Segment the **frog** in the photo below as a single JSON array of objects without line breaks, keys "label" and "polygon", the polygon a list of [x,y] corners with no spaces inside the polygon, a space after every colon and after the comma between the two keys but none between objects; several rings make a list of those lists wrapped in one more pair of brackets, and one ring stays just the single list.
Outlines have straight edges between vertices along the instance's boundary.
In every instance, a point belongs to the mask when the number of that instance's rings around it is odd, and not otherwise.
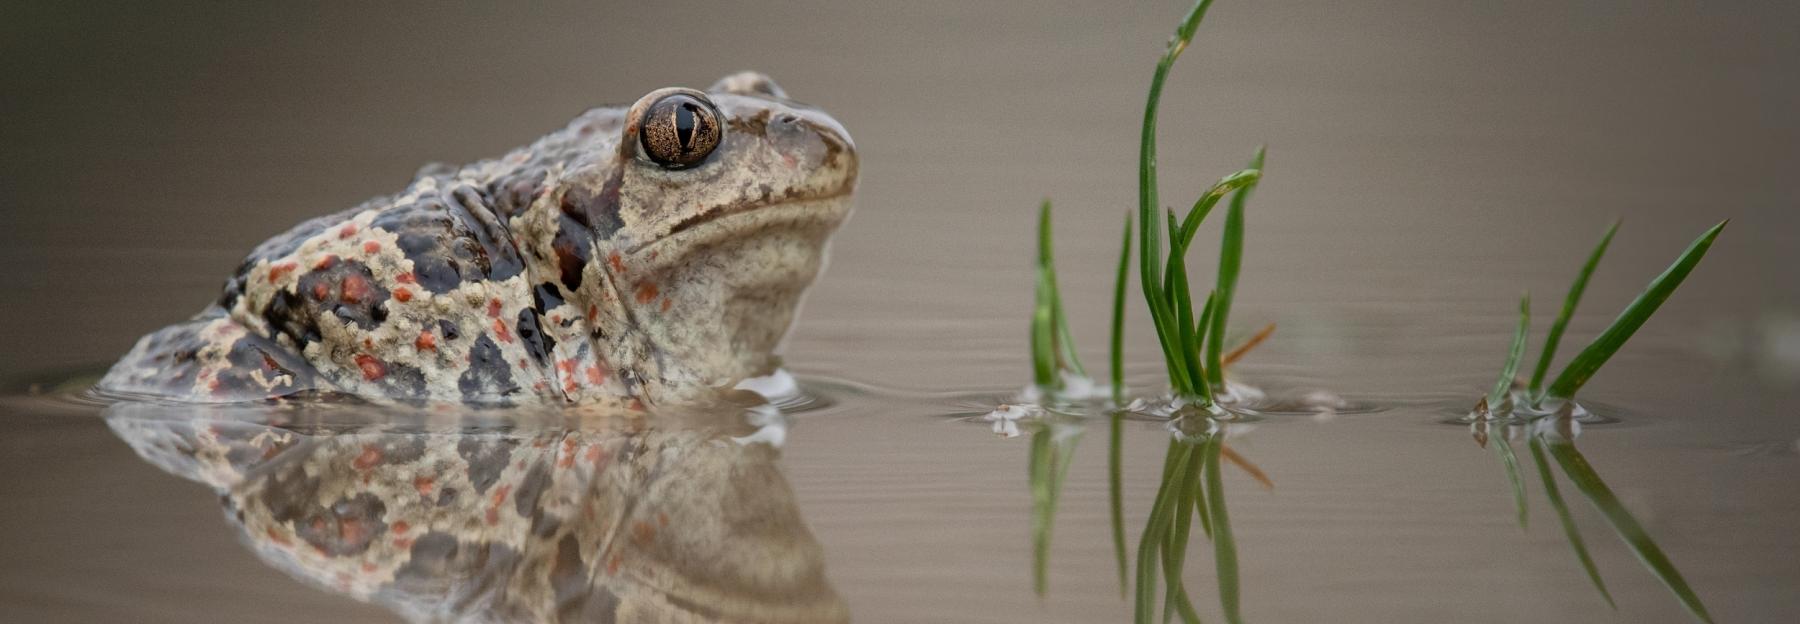
[{"label": "frog", "polygon": [[722,406],[668,408],[658,414],[570,407],[534,415],[469,411],[454,420],[428,409],[389,408],[378,419],[362,408],[301,403],[200,405],[126,401],[109,407],[103,416],[110,429],[151,465],[214,490],[228,529],[263,563],[328,593],[385,607],[406,620],[424,622],[700,622],[824,623],[849,621],[849,609],[828,581],[822,547],[809,530],[778,462],[779,446],[760,433],[787,425],[778,413],[735,412]]},{"label": "frog", "polygon": [[470,164],[424,166],[402,191],[303,222],[255,247],[227,280],[219,297],[193,317],[144,336],[104,375],[96,390],[105,396],[196,403],[347,398],[378,403],[504,405],[606,405],[635,410],[682,403],[780,369],[778,350],[794,321],[804,294],[823,268],[830,237],[848,217],[860,167],[853,142],[841,124],[819,108],[796,102],[766,74],[740,71],[702,90],[674,87],[653,90],[629,105],[597,107],[523,147]]}]

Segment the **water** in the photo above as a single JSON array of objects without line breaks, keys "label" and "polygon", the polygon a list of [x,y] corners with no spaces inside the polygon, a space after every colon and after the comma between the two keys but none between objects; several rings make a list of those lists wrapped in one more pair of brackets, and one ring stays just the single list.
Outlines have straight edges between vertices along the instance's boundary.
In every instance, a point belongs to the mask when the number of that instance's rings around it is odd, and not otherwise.
[{"label": "water", "polygon": [[[0,290],[0,370],[10,379],[64,379],[63,371],[105,365],[141,334],[197,310],[248,247],[293,222],[397,188],[422,162],[467,160],[516,146],[589,106],[755,66],[849,127],[864,158],[858,205],[786,348],[788,365],[831,405],[796,415],[777,465],[822,552],[829,581],[859,621],[1117,621],[1130,615],[1113,579],[1101,431],[1083,439],[1062,498],[1046,599],[1031,594],[1026,444],[952,416],[990,409],[1025,382],[1033,208],[1043,195],[1056,199],[1061,281],[1087,363],[1101,363],[1120,215],[1134,203],[1136,127],[1150,65],[1183,6],[1173,2],[1123,8],[982,3],[755,6],[561,7],[529,13],[415,7],[371,10],[0,8],[0,138]],[[1269,143],[1268,176],[1251,206],[1247,257],[1234,318],[1240,329],[1276,321],[1280,330],[1237,369],[1242,380],[1290,396],[1321,389],[1381,409],[1367,414],[1265,417],[1232,444],[1274,479],[1272,492],[1227,473],[1247,618],[1256,621],[1690,621],[1584,501],[1569,500],[1619,610],[1594,594],[1532,481],[1531,528],[1520,531],[1499,462],[1444,418],[1465,412],[1503,359],[1519,290],[1535,293],[1538,332],[1592,242],[1613,216],[1626,221],[1573,324],[1565,354],[1593,335],[1691,238],[1722,217],[1735,220],[1685,286],[1583,393],[1597,412],[1620,422],[1585,428],[1580,448],[1722,621],[1788,621],[1800,616],[1800,486],[1800,287],[1791,276],[1800,246],[1792,172],[1800,162],[1800,45],[1793,6],[1379,4],[1270,6],[1223,2],[1182,60],[1163,100],[1164,196],[1188,197]],[[89,406],[15,398],[0,419],[0,621],[392,621],[393,613],[298,583],[239,544],[212,490],[144,464]],[[1153,495],[1166,434],[1155,422],[1125,427],[1127,528],[1134,540]],[[1134,299],[1128,367],[1133,388],[1161,388],[1154,341]],[[1217,620],[1206,559],[1193,559],[1188,577],[1203,612]]]}]

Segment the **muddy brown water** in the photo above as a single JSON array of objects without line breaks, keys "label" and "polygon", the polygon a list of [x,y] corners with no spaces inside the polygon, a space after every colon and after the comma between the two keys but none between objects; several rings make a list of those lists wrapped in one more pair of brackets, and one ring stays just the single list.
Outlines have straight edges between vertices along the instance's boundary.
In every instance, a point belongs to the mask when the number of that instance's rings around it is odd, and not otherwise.
[{"label": "muddy brown water", "polygon": [[[294,222],[398,188],[422,162],[474,160],[523,143],[587,107],[755,67],[839,118],[855,137],[864,162],[857,207],[785,350],[792,369],[835,403],[797,418],[779,463],[825,556],[828,576],[859,621],[1100,622],[1130,617],[1113,581],[1102,434],[1083,442],[1061,503],[1047,598],[1031,594],[1026,443],[947,416],[991,407],[1028,378],[1025,324],[1031,300],[1032,211],[1042,196],[1056,199],[1061,278],[1087,362],[1100,365],[1120,217],[1135,201],[1135,135],[1150,69],[1182,3],[819,3],[785,5],[564,5],[535,8],[162,6],[0,7],[0,371],[12,380],[106,365],[141,334],[199,309],[248,247]],[[1535,293],[1538,336],[1591,242],[1614,216],[1626,222],[1571,329],[1585,342],[1695,235],[1723,217],[1734,221],[1688,283],[1583,393],[1617,423],[1587,428],[1581,449],[1674,560],[1721,623],[1800,620],[1800,190],[1800,11],[1786,3],[1219,3],[1175,72],[1163,101],[1164,197],[1188,197],[1268,143],[1267,177],[1253,202],[1236,322],[1281,327],[1237,372],[1243,381],[1278,392],[1326,390],[1382,409],[1332,418],[1268,417],[1235,444],[1273,477],[1273,492],[1228,474],[1247,619],[1263,622],[1681,622],[1690,620],[1585,503],[1570,501],[1619,608],[1615,613],[1592,591],[1540,497],[1522,533],[1495,458],[1442,419],[1473,402],[1502,360],[1519,291]],[[391,621],[390,612],[307,587],[260,563],[226,530],[215,493],[144,464],[91,411],[40,400],[9,400],[0,425],[0,621]],[[1165,432],[1150,422],[1127,426],[1126,501],[1133,539],[1154,492]],[[1134,297],[1128,369],[1135,389],[1161,388],[1154,338]],[[1189,580],[1204,612],[1214,613],[1210,570],[1198,563]]]}]

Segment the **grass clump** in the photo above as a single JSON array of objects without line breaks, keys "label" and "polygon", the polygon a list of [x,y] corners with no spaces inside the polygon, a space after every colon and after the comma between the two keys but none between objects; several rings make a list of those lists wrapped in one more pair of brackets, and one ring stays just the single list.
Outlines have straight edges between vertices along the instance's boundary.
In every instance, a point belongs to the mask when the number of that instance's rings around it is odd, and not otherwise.
[{"label": "grass clump", "polygon": [[[1547,386],[1543,385],[1559,343],[1595,269],[1618,229],[1618,221],[1610,226],[1578,274],[1551,329],[1530,380],[1520,387],[1513,378],[1524,355],[1529,322],[1529,297],[1521,301],[1520,320],[1496,387],[1480,400],[1472,414],[1478,443],[1493,441],[1512,487],[1519,523],[1524,528],[1527,516],[1525,488],[1508,436],[1509,423],[1524,423],[1528,447],[1548,499],[1573,551],[1596,590],[1611,605],[1616,606],[1558,489],[1550,460],[1575,487],[1604,516],[1615,533],[1698,621],[1711,622],[1709,613],[1678,570],[1575,447],[1574,396],[1674,292],[1703,257],[1728,221],[1716,224],[1701,235],[1618,316],[1604,332],[1577,354]],[[1499,423],[1499,435],[1487,436],[1490,423]],[[1553,413],[1544,409],[1548,402],[1561,402]]]}]

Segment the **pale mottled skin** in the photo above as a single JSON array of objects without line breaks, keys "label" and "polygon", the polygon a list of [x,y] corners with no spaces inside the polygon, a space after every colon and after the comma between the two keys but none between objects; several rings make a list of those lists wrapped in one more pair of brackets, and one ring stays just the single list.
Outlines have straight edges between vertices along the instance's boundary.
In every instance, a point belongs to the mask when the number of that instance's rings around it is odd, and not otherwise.
[{"label": "pale mottled skin", "polygon": [[380,424],[342,423],[333,410],[119,403],[108,409],[107,423],[145,459],[166,471],[214,488],[232,527],[263,562],[323,589],[389,608],[410,620],[470,622],[847,622],[848,611],[825,577],[822,550],[799,515],[792,492],[776,464],[777,450],[765,443],[744,443],[742,421],[703,416],[544,413],[539,420],[517,415],[485,425],[425,412],[393,412]]},{"label": "pale mottled skin", "polygon": [[566,127],[498,158],[460,166],[428,165],[403,192],[307,222],[258,246],[231,279],[219,301],[191,320],[146,336],[99,384],[104,393],[215,403],[340,392],[380,401],[646,406],[687,402],[735,381],[768,373],[779,364],[774,353],[792,322],[803,292],[821,269],[828,237],[847,215],[858,168],[852,142],[837,121],[815,109],[792,102],[764,75],[745,73],[724,78],[703,94],[722,116],[723,138],[702,164],[684,169],[665,169],[642,153],[637,137],[647,105],[676,90],[653,91],[629,108],[599,108],[580,115]]}]

